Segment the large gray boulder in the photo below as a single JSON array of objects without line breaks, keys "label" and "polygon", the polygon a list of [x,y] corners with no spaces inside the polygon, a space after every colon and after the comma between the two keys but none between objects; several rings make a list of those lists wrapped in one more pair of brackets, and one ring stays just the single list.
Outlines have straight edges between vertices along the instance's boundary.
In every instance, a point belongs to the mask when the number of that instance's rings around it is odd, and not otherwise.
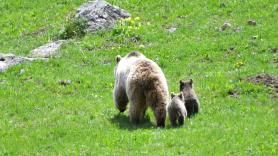
[{"label": "large gray boulder", "polygon": [[23,62],[24,61],[26,61],[21,57],[16,57],[15,55],[11,54],[4,54],[0,53],[0,72],[2,72],[9,68],[9,67]]},{"label": "large gray boulder", "polygon": [[[36,58],[32,58],[17,56],[13,54],[4,54],[0,53],[0,72],[3,72],[9,68],[15,65],[20,64],[26,61],[32,61],[37,60]],[[43,58],[42,60],[44,60]]]},{"label": "large gray boulder", "polygon": [[58,54],[58,52],[60,48],[65,41],[66,40],[60,40],[56,41],[50,42],[39,47],[31,51],[31,55],[30,53],[29,57],[36,58],[48,58],[52,57],[57,54]]},{"label": "large gray boulder", "polygon": [[76,14],[76,17],[84,19],[87,22],[88,26],[88,31],[93,31],[101,29],[109,28],[113,28],[117,20],[122,18],[126,18],[130,17],[130,14],[126,11],[116,6],[114,6],[110,4],[103,0],[96,0],[94,1],[90,1],[79,7]]}]

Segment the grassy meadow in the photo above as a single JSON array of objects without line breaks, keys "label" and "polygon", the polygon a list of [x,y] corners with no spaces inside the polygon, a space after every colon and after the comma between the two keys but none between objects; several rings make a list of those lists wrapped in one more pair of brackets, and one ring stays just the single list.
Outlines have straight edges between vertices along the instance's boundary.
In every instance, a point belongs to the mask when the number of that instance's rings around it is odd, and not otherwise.
[{"label": "grassy meadow", "polygon": [[[27,62],[13,67],[0,75],[0,155],[160,155],[278,155],[278,98],[270,98],[273,90],[261,84],[257,85],[242,79],[264,73],[278,76],[277,57],[277,51],[273,52],[272,48],[278,48],[278,4],[276,0],[214,0],[210,1],[198,0],[150,0],[146,1],[128,0],[108,0],[108,2],[118,6],[130,12],[135,23],[139,23],[140,27],[119,26],[112,30],[89,33],[82,37],[73,37],[61,48],[59,57],[44,61]],[[128,111],[122,114],[115,108],[112,97],[114,82],[113,73],[116,55],[124,55],[134,50],[138,50],[151,59],[158,63],[166,76],[170,92],[179,92],[179,80],[192,78],[201,103],[201,113],[193,118],[187,119],[184,126],[176,128],[171,127],[168,118],[164,129],[156,128],[152,111],[148,109],[146,121],[139,125],[134,125],[129,122]],[[68,22],[70,17],[85,0],[0,0],[0,52],[25,56],[29,54],[31,50],[49,41],[57,39]],[[64,86],[59,84],[59,80],[70,80],[71,84]],[[220,32],[224,22],[228,22],[231,26]],[[255,20],[257,25],[248,25],[248,20]],[[168,32],[172,28],[176,28],[175,32]],[[21,73],[22,68],[25,72]]]}]

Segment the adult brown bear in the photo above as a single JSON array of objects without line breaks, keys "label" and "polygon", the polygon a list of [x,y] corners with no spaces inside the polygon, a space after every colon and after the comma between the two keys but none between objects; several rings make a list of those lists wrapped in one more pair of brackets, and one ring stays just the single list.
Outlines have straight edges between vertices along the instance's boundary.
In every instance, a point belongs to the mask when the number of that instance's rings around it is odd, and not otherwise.
[{"label": "adult brown bear", "polygon": [[114,72],[115,77],[114,96],[114,101],[116,106],[120,112],[125,112],[128,102],[130,102],[129,112],[130,120],[135,123],[141,122],[145,114],[147,108],[151,107],[153,111],[156,118],[156,122],[158,127],[165,127],[166,111],[166,106],[168,102],[168,87],[166,79],[160,67],[153,61],[147,58],[142,54],[138,52],[132,52],[123,57],[118,55],[116,59],[117,63]]}]

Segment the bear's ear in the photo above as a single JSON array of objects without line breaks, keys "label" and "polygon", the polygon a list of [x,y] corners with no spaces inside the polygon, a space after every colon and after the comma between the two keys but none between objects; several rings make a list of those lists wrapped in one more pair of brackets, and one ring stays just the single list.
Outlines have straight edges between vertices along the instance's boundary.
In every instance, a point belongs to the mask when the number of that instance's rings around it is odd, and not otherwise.
[{"label": "bear's ear", "polygon": [[181,86],[182,85],[184,84],[184,81],[182,80],[179,81]]},{"label": "bear's ear", "polygon": [[184,98],[182,91],[181,93],[180,91],[179,98],[183,100]]},{"label": "bear's ear", "polygon": [[176,95],[172,92],[171,95],[171,99]]},{"label": "bear's ear", "polygon": [[121,56],[119,55],[116,56],[116,60],[117,64],[121,59]]},{"label": "bear's ear", "polygon": [[192,87],[193,82],[192,78],[191,80],[190,78],[189,82]]}]

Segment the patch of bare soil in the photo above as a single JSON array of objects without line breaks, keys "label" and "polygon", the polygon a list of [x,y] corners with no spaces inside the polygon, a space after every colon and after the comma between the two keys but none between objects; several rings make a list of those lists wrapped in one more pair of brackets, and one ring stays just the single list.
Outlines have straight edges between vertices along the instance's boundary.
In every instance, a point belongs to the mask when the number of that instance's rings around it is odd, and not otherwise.
[{"label": "patch of bare soil", "polygon": [[273,88],[273,92],[274,91],[271,96],[273,98],[278,98],[278,80],[277,76],[273,76],[269,74],[260,74],[256,76],[251,76],[244,79],[248,81],[249,81],[255,84],[264,84],[266,86]]}]

